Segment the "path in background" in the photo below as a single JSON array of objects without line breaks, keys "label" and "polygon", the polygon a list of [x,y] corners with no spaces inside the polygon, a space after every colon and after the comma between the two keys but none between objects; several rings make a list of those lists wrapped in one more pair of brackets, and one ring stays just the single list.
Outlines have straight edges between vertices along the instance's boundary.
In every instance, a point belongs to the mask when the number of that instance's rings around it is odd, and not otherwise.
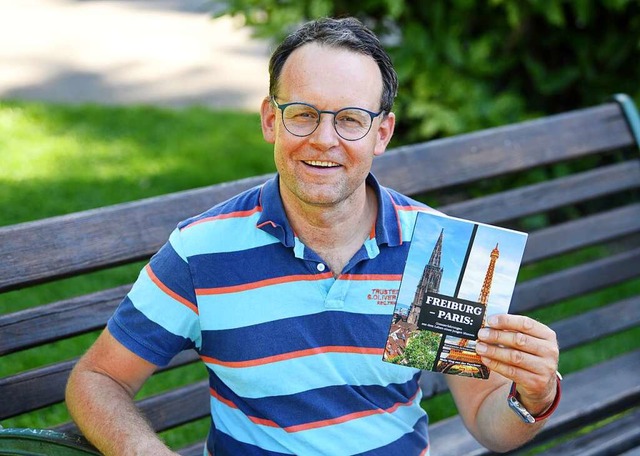
[{"label": "path in background", "polygon": [[142,104],[177,107],[200,105],[216,108],[229,107],[257,111],[268,89],[269,44],[251,38],[248,30],[240,27],[230,18],[212,19],[210,11],[215,2],[198,0],[0,0],[0,99],[40,100],[63,103]]}]

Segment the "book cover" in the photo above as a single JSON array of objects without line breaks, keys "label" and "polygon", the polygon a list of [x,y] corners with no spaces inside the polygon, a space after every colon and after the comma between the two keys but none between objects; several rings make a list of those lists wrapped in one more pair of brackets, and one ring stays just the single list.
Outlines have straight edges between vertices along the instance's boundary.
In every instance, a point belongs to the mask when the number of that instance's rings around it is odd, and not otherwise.
[{"label": "book cover", "polygon": [[418,213],[383,357],[384,361],[431,371],[487,379],[491,373],[475,352],[475,343],[479,329],[485,325],[490,315],[508,312],[527,238],[526,233],[434,213]]}]

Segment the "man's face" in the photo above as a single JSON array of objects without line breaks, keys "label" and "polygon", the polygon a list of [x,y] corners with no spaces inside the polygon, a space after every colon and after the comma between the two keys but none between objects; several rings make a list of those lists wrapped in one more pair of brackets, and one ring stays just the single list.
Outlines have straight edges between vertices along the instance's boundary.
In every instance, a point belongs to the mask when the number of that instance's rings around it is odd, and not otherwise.
[{"label": "man's face", "polygon": [[[280,190],[285,203],[321,206],[332,206],[358,198],[364,198],[365,179],[369,172],[374,156],[383,153],[392,135],[395,120],[393,114],[376,117],[368,134],[358,141],[347,141],[339,136],[333,126],[333,115],[322,114],[320,124],[311,135],[304,137],[294,136],[284,128],[281,111],[268,100],[264,100],[262,107],[262,126],[265,139],[274,145],[275,164],[280,176]],[[382,89],[382,77],[376,62],[370,57],[343,49],[327,47],[312,43],[303,46],[292,53],[286,61],[282,70],[277,97],[278,103],[304,102],[313,105],[318,109],[336,111],[345,107],[359,107],[374,112],[379,112]]]}]

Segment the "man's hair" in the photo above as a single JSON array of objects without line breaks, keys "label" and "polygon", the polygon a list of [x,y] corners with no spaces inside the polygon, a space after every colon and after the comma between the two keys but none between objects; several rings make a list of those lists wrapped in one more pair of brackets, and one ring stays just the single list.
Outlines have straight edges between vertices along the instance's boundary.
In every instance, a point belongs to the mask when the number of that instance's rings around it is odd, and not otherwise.
[{"label": "man's hair", "polygon": [[382,76],[383,86],[380,109],[387,113],[391,111],[398,87],[397,76],[390,58],[382,46],[377,36],[357,19],[351,17],[338,19],[330,18],[324,18],[308,22],[286,37],[282,43],[277,47],[271,56],[269,64],[269,93],[272,97],[277,95],[279,80],[284,64],[293,51],[308,43],[315,43],[332,47],[345,49],[372,57],[378,65]]}]

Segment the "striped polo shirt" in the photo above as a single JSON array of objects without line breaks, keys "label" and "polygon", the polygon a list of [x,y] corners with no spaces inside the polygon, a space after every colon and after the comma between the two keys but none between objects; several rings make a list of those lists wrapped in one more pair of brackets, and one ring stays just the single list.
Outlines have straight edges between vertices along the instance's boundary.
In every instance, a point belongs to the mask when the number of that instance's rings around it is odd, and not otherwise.
[{"label": "striped polo shirt", "polygon": [[276,177],[178,225],[167,242],[142,271],[136,283],[108,323],[109,332],[127,348],[155,365],[166,365],[180,350],[195,349],[208,369],[212,423],[205,453],[219,455],[428,455],[427,417],[420,404],[419,370],[381,361],[417,212],[428,210],[424,205],[380,185],[371,174],[366,182],[376,190],[379,204],[377,221],[368,238],[336,279],[319,256],[297,238],[285,215]]}]

